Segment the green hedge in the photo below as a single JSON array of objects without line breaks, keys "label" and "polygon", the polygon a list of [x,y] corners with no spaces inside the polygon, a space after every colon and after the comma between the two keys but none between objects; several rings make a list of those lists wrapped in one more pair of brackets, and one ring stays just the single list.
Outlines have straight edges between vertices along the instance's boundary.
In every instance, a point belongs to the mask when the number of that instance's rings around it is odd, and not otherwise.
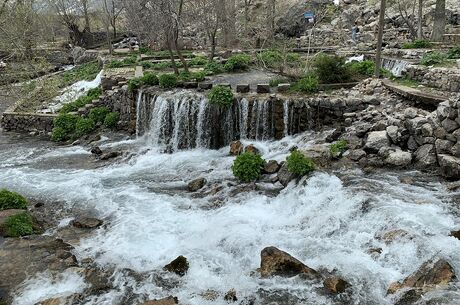
[{"label": "green hedge", "polygon": [[96,125],[93,119],[89,118],[78,118],[75,129],[75,137],[79,137],[78,138],[90,133],[95,130],[96,126]]},{"label": "green hedge", "polygon": [[119,113],[115,112],[111,112],[107,114],[104,120],[104,126],[105,126],[112,129],[116,127],[119,120]]},{"label": "green hedge", "polygon": [[265,162],[259,154],[255,154],[248,152],[238,155],[232,166],[232,170],[235,177],[240,181],[245,183],[250,182],[256,181],[261,176],[263,165],[264,167]]},{"label": "green hedge", "polygon": [[9,191],[5,189],[1,189],[3,190],[0,190],[0,210],[15,209],[26,209],[28,204],[27,200],[21,195],[15,192]]}]

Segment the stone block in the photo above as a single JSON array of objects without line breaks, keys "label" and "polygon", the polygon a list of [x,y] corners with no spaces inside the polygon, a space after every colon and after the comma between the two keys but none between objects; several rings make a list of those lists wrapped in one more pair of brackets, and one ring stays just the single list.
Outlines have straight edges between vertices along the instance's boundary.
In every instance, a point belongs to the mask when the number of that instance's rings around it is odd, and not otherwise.
[{"label": "stone block", "polygon": [[198,88],[198,83],[196,82],[184,82],[183,84],[183,88],[188,89],[193,89]]},{"label": "stone block", "polygon": [[281,83],[283,84],[279,84],[277,88],[278,92],[287,92],[290,88],[291,85],[288,83]]},{"label": "stone block", "polygon": [[250,87],[249,84],[238,84],[236,87],[236,92],[241,93],[247,93],[250,91]]},{"label": "stone block", "polygon": [[204,90],[208,90],[212,89],[213,85],[214,84],[210,83],[204,82],[205,83],[200,83],[198,84],[198,88]]},{"label": "stone block", "polygon": [[257,93],[263,94],[266,93],[270,93],[270,85],[268,84],[258,84],[257,87]]}]

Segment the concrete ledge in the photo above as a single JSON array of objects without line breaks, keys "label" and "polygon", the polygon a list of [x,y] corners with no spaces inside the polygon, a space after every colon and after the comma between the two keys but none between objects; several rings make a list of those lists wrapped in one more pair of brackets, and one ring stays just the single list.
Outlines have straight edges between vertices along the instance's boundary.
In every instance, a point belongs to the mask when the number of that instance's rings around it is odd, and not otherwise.
[{"label": "concrete ledge", "polygon": [[270,85],[268,84],[258,84],[257,87],[257,93],[270,93]]},{"label": "concrete ledge", "polygon": [[277,86],[277,91],[280,92],[285,92],[289,91],[289,90],[291,86],[289,83],[282,83]]},{"label": "concrete ledge", "polygon": [[351,83],[346,83],[328,84],[320,84],[319,87],[320,90],[327,90],[340,89],[342,88],[346,89],[351,88],[359,84],[359,82],[349,82]]},{"label": "concrete ledge", "polygon": [[204,90],[208,90],[212,89],[213,85],[212,83],[199,83],[198,86],[198,88]]},{"label": "concrete ledge", "polygon": [[18,131],[41,131],[48,132],[52,131],[54,118],[55,118],[59,115],[55,114],[26,113],[10,112],[6,112],[2,114],[1,122],[1,126],[7,131],[15,130]]},{"label": "concrete ledge", "polygon": [[405,97],[409,99],[423,104],[432,106],[436,106],[440,103],[448,99],[446,97],[438,96],[426,93],[414,88],[404,86],[393,83],[387,80],[382,82],[384,86],[391,91],[401,96]]}]

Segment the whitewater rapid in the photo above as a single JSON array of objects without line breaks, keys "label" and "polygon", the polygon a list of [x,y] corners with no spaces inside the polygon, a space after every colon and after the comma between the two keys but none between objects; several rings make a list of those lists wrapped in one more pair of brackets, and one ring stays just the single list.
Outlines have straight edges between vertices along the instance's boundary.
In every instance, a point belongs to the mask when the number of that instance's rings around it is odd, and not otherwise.
[{"label": "whitewater rapid", "polygon": [[[430,177],[416,172],[402,173],[415,178],[414,185],[400,183],[399,174],[390,172],[370,175],[357,170],[333,174],[319,172],[295,185],[291,184],[274,198],[256,190],[235,195],[224,192],[205,198],[194,198],[182,190],[188,181],[204,176],[209,184],[224,185],[235,184],[230,168],[234,158],[228,155],[227,147],[220,150],[196,149],[167,154],[146,145],[141,139],[106,146],[128,145],[135,154],[133,158],[110,166],[94,169],[62,169],[60,164],[73,155],[88,154],[80,147],[17,147],[8,151],[0,151],[0,186],[16,190],[32,198],[51,201],[60,201],[96,212],[98,217],[105,220],[106,226],[76,246],[75,253],[78,259],[91,258],[102,267],[115,269],[112,279],[114,289],[85,300],[84,304],[121,304],[128,293],[138,294],[141,301],[175,295],[183,305],[227,304],[222,297],[232,287],[241,299],[265,292],[274,295],[284,293],[286,302],[272,304],[333,304],[337,301],[323,295],[316,289],[322,284],[311,284],[297,277],[262,279],[252,273],[260,266],[260,251],[266,246],[275,246],[290,253],[314,269],[334,270],[352,285],[352,296],[343,304],[390,305],[394,301],[385,294],[389,284],[405,278],[426,261],[434,257],[446,258],[460,275],[460,242],[448,234],[451,230],[460,228],[460,219],[453,200],[455,193],[449,193],[442,184]],[[69,272],[52,281],[49,275],[41,274],[29,279],[15,298],[15,305],[28,305],[44,299],[82,291],[88,284],[76,273]],[[287,138],[276,142],[255,142],[266,159],[284,160],[293,145],[308,146],[311,133]],[[162,267],[181,254],[189,259],[190,271],[181,279],[162,271]],[[377,237],[389,230],[405,229],[411,236],[386,244]],[[158,274],[174,283],[176,287],[166,290],[155,283]],[[200,295],[208,290],[214,290],[222,295],[215,301],[206,301]],[[460,303],[460,296],[455,290],[448,300],[453,304]],[[129,274],[128,268],[144,275],[140,282]],[[368,253],[369,248],[383,248],[379,257]],[[37,165],[45,160],[54,166],[47,170]]]}]

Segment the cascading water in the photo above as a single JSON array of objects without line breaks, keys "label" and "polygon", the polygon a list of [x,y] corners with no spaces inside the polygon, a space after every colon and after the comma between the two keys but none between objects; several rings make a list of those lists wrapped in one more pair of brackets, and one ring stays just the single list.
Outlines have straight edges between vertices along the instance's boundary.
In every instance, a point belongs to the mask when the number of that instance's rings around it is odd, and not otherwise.
[{"label": "cascading water", "polygon": [[[0,158],[5,165],[0,172],[0,185],[41,201],[63,202],[96,212],[98,217],[105,220],[105,225],[76,245],[75,253],[78,259],[90,258],[101,268],[114,270],[109,282],[114,287],[98,291],[97,295],[87,296],[78,304],[95,305],[139,304],[146,300],[175,295],[183,305],[225,305],[224,294],[230,289],[236,289],[239,300],[255,297],[255,305],[278,304],[346,304],[391,305],[395,301],[386,293],[389,283],[406,278],[424,262],[434,257],[446,258],[460,275],[460,242],[449,236],[450,230],[460,228],[460,219],[452,199],[460,193],[449,193],[442,184],[416,172],[402,173],[415,178],[416,184],[402,184],[398,177],[401,173],[366,175],[357,170],[348,172],[340,179],[334,175],[319,172],[296,185],[292,184],[275,197],[257,191],[234,194],[225,191],[199,199],[179,189],[198,176],[206,178],[210,186],[235,184],[230,168],[234,158],[228,155],[228,150],[189,150],[166,155],[155,149],[145,150],[145,141],[136,141],[130,148],[135,157],[112,166],[93,169],[68,170],[59,168],[65,158],[82,154],[80,147],[49,148],[48,144],[32,148],[15,145],[0,152]],[[350,293],[337,299],[323,294],[319,284],[309,282],[298,277],[261,279],[254,271],[260,265],[260,251],[266,246],[275,246],[290,253],[313,268],[339,272],[352,286]],[[14,305],[32,305],[44,299],[80,293],[89,285],[77,270],[70,270],[56,279],[52,274],[32,275],[15,297]],[[304,149],[315,134],[303,134],[294,138],[288,137],[280,141],[256,142],[265,159],[284,160],[294,144]],[[191,264],[187,275],[181,278],[163,272],[162,267],[180,254],[186,256]],[[444,301],[438,294],[425,294],[425,301],[441,305],[459,304],[460,296],[454,285],[450,292],[443,292]],[[386,243],[378,237],[396,228],[408,231],[408,237]],[[174,104],[160,97],[156,110],[166,112],[167,107],[174,108]],[[210,301],[203,297],[207,291],[215,291],[218,299]],[[381,248],[381,253],[376,256],[368,251],[372,248]],[[18,160],[16,154],[27,157]],[[212,204],[217,200],[221,202],[218,206]]]},{"label": "cascading water", "polygon": [[[206,97],[200,94],[187,91],[181,91],[156,95],[140,92],[137,101],[137,135],[146,137],[151,145],[164,147],[168,151],[175,151],[194,148],[219,148],[228,144],[232,141],[239,139],[250,139],[265,141],[274,139],[276,126],[272,101],[268,100],[255,101],[251,102],[244,98],[240,99],[227,109],[210,105]],[[283,115],[288,116],[289,104],[284,104]],[[285,124],[289,124],[287,118],[281,118]],[[287,126],[285,126],[283,132],[287,133]]]},{"label": "cascading water", "polygon": [[382,58],[382,67],[385,69],[389,70],[393,75],[398,77],[402,76],[402,73],[406,67],[410,64],[408,61],[400,59],[384,58]]}]

